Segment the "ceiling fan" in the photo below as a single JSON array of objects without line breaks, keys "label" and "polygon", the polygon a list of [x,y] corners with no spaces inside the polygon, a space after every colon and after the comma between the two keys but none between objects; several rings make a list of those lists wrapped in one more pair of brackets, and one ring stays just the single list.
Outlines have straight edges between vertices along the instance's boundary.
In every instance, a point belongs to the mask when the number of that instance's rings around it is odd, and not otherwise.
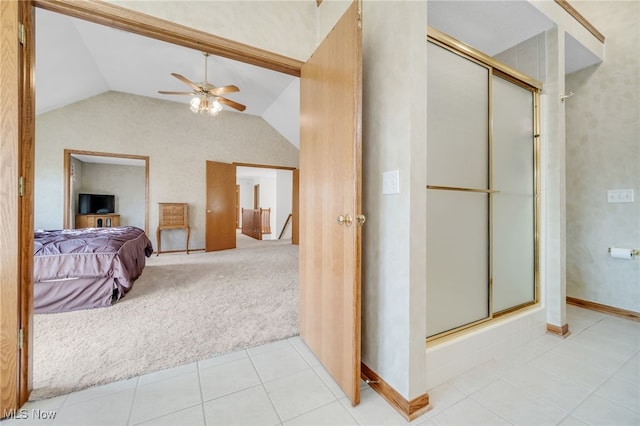
[{"label": "ceiling fan", "polygon": [[218,87],[211,84],[207,81],[207,63],[209,54],[204,51],[205,63],[205,75],[204,82],[198,83],[193,82],[181,75],[176,73],[170,74],[194,89],[190,92],[159,91],[160,94],[175,95],[189,95],[193,96],[190,102],[192,112],[197,113],[207,113],[211,115],[217,115],[222,108],[222,103],[239,111],[244,111],[246,106],[221,96],[220,95],[228,93],[238,92],[239,88],[234,85],[230,85]]}]

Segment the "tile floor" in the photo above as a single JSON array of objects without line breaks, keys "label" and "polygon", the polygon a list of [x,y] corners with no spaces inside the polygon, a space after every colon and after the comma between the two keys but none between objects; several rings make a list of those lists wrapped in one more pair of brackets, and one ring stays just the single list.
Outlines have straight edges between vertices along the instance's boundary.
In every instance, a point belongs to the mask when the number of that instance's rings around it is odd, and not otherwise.
[{"label": "tile floor", "polygon": [[[8,419],[0,422],[0,426],[21,425],[304,425],[402,425],[407,422],[363,383],[362,402],[354,408],[300,339],[296,337],[263,346],[227,354],[210,359],[50,399],[26,404],[22,413],[29,419]],[[429,391],[433,409],[414,421],[413,425],[583,425],[640,425],[640,323],[569,306],[568,313],[572,335],[567,339],[546,335],[457,377]],[[55,418],[43,418],[55,412]]]}]

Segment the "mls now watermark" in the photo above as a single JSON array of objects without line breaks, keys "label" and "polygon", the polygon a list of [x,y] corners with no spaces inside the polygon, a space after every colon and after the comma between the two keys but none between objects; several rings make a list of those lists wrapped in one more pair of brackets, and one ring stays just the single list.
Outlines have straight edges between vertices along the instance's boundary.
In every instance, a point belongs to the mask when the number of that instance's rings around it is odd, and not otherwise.
[{"label": "mls now watermark", "polygon": [[55,418],[57,413],[56,411],[50,410],[49,411],[37,409],[15,409],[7,410],[5,409],[3,413],[3,418],[11,419],[24,420],[28,419],[37,420],[51,420]]}]

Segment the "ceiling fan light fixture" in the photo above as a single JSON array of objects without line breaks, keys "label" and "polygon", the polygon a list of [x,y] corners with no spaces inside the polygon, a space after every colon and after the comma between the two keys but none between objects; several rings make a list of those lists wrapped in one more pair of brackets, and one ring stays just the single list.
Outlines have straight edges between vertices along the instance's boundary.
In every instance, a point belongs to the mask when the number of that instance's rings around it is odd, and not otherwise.
[{"label": "ceiling fan light fixture", "polygon": [[222,106],[218,100],[214,100],[211,104],[209,108],[209,114],[213,116],[216,116],[222,110]]},{"label": "ceiling fan light fixture", "polygon": [[196,96],[192,98],[190,102],[190,110],[195,113],[198,113],[199,111],[199,107],[201,102],[199,97]]},{"label": "ceiling fan light fixture", "polygon": [[197,95],[192,98],[190,102],[190,110],[194,113],[198,114],[202,114],[206,113],[212,116],[217,116],[219,112],[223,109],[221,104],[216,98],[212,101],[209,95],[203,94],[201,95]]},{"label": "ceiling fan light fixture", "polygon": [[195,83],[179,74],[175,73],[170,74],[192,88],[192,92],[159,91],[160,94],[177,95],[191,95],[190,106],[190,111],[194,113],[206,114],[216,117],[223,108],[222,103],[241,112],[245,110],[246,106],[221,96],[222,94],[238,92],[240,89],[234,85],[229,85],[217,87],[207,82],[207,60],[208,54],[203,52],[205,59],[205,78],[203,83]]}]

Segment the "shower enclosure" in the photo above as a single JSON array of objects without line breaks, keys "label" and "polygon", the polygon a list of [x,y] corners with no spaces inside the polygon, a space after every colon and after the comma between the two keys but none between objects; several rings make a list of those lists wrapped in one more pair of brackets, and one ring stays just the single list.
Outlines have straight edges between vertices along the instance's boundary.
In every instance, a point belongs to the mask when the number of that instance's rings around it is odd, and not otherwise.
[{"label": "shower enclosure", "polygon": [[537,214],[539,210],[538,153],[538,92],[540,84],[447,36],[429,28],[427,88],[428,92],[427,195],[427,339],[433,339],[491,320],[497,316],[537,303],[538,273]]}]

